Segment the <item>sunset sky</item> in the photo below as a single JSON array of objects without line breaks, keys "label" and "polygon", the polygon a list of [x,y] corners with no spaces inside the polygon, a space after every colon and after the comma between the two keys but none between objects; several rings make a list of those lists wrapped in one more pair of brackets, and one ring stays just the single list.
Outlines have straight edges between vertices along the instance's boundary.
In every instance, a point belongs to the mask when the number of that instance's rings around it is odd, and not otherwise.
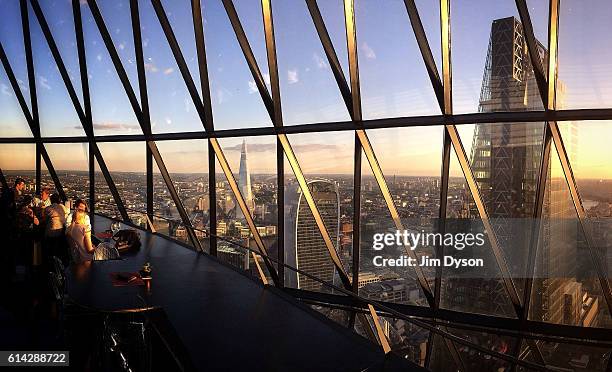
[{"label": "sunset sky", "polygon": [[[356,15],[362,102],[364,119],[440,114],[403,2],[399,0],[374,1],[356,0]],[[349,118],[304,1],[272,1],[285,125],[345,120]],[[607,47],[612,29],[612,5],[604,0],[562,0],[560,13],[559,78],[567,88],[561,108],[600,108],[612,106],[612,51]],[[271,126],[270,121],[220,1],[203,0],[203,13],[214,122],[217,129]],[[452,18],[453,104],[455,113],[477,112],[491,23],[494,19],[518,15],[513,0],[487,1],[453,0],[451,6]],[[155,133],[202,130],[202,126],[189,96],[150,2],[140,1],[140,11],[152,122]],[[83,3],[82,11],[95,134],[99,135],[141,133],[139,127],[87,5]],[[368,134],[386,175],[439,175],[443,129],[428,127],[375,130]],[[42,136],[67,136],[84,134],[31,8],[29,9]],[[348,173],[352,171],[353,151],[353,132],[289,135],[290,140],[305,173]],[[608,142],[612,135],[612,122],[602,121],[578,123],[578,147],[572,159],[576,176],[586,178],[612,178],[612,167],[606,162],[612,155]],[[41,4],[80,100],[82,96],[70,0],[41,0]],[[98,0],[99,6],[133,87],[138,91],[128,1]],[[27,77],[18,1],[0,0],[0,39],[23,91],[27,97]],[[205,141],[171,141],[158,144],[170,172],[207,171]],[[163,1],[197,87],[199,81],[189,1]],[[0,67],[0,137],[31,136],[4,71]],[[264,77],[268,77],[260,2],[247,0],[234,0],[238,12]],[[144,171],[144,144],[124,144],[101,144],[100,148],[111,171]],[[348,71],[342,0],[318,2],[346,76]],[[56,169],[86,169],[86,146],[79,144],[48,144],[48,150]],[[274,172],[274,137],[248,138],[250,168],[254,172]],[[416,0],[437,64],[440,69],[439,1]],[[28,169],[34,166],[33,146],[0,144],[0,168],[5,169]],[[528,1],[536,37],[547,44],[547,0]],[[241,138],[219,140],[232,166],[237,173]],[[473,125],[460,129],[465,146],[469,149]],[[450,172],[459,176],[459,169]]]}]

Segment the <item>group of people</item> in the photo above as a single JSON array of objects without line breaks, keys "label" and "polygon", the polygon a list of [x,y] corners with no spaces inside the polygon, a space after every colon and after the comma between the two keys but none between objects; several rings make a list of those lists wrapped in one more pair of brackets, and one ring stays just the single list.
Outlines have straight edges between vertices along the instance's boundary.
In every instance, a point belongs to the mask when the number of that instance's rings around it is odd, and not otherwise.
[{"label": "group of people", "polygon": [[13,267],[18,264],[27,266],[48,265],[53,256],[59,257],[66,265],[70,260],[91,260],[95,249],[91,239],[91,225],[86,202],[81,199],[76,200],[72,213],[65,205],[57,193],[51,194],[49,188],[43,187],[35,197],[26,193],[26,184],[24,178],[16,178],[13,188],[3,189],[1,200],[1,226],[8,228],[5,235],[12,244],[11,262]]}]

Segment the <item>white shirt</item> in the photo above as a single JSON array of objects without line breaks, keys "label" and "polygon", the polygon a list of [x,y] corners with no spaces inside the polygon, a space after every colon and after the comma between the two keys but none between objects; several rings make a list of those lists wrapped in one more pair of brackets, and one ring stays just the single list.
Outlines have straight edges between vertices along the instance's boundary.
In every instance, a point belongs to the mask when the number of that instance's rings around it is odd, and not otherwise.
[{"label": "white shirt", "polygon": [[[67,228],[71,225],[74,213],[75,212],[70,212],[66,218],[65,227]],[[86,214],[85,219],[86,220],[85,223],[88,227],[91,232],[91,225],[90,218],[88,214]]]},{"label": "white shirt", "polygon": [[31,207],[45,208],[50,206],[51,205],[51,201],[48,197],[46,200],[43,200],[37,197],[34,197],[32,203],[31,202]]},{"label": "white shirt", "polygon": [[48,237],[56,237],[61,236],[64,226],[66,222],[66,218],[68,213],[68,209],[64,205],[60,204],[53,204],[45,208],[46,222],[45,235]]},{"label": "white shirt", "polygon": [[69,243],[72,256],[74,261],[78,263],[78,262],[89,261],[93,260],[93,253],[89,253],[85,245],[85,237],[87,232],[91,232],[91,229],[86,225],[76,224],[72,224],[67,228],[66,233]]}]

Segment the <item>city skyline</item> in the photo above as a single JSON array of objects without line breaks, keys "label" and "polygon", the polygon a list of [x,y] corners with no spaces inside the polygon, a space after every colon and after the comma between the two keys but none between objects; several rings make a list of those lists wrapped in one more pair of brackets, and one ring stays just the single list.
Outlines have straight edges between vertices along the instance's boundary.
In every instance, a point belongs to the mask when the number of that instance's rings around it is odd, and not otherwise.
[{"label": "city skyline", "polygon": [[[362,99],[364,119],[435,114],[440,113],[407,18],[400,1],[394,1],[375,6],[368,2],[356,2]],[[312,23],[308,21],[306,6],[299,2],[289,5],[280,2],[274,4],[282,95],[285,124],[349,120]],[[565,84],[565,108],[604,107],[612,100],[611,68],[607,68],[609,51],[593,48],[610,27],[602,21],[612,10],[611,5],[600,0],[584,5],[562,2],[560,10],[559,77]],[[216,129],[272,125],[259,96],[253,89],[253,83],[224,11],[218,3],[204,1],[205,33],[216,35],[206,39]],[[476,1],[452,9],[454,113],[476,112],[491,19],[518,15],[513,1],[496,2]],[[141,15],[154,132],[203,130],[190,99],[150,4],[142,4]],[[83,3],[84,32],[92,98],[95,135],[141,133],[87,6]],[[84,135],[34,15],[30,13],[42,135]],[[579,146],[574,168],[579,178],[611,179],[612,170],[603,163],[611,155],[606,148],[606,133],[612,121],[580,122],[581,137],[589,146]],[[77,92],[81,96],[71,11],[69,1],[40,2]],[[127,2],[100,2],[100,10],[111,31],[111,35],[132,85],[137,86]],[[24,94],[28,94],[21,32],[18,2],[2,0],[0,4],[10,17],[0,28],[0,37]],[[410,152],[410,142],[396,148],[398,158],[414,156],[411,162],[417,169],[402,167],[406,160],[381,159],[381,166],[393,174],[431,176],[439,174],[440,151],[417,156]],[[4,71],[0,70],[0,109],[3,113],[2,136],[31,136]],[[189,15],[189,8],[183,4],[163,2],[194,79],[198,78],[192,30],[187,23],[177,21]],[[267,77],[263,34],[259,19],[246,17],[248,13],[257,14],[257,2],[236,1],[236,7],[263,75]],[[341,3],[323,2],[320,6],[345,74],[349,71],[344,40]],[[440,62],[438,5],[416,1],[438,66]],[[113,154],[105,155],[111,167],[118,171],[137,171],[145,165],[132,160],[144,155],[144,148],[121,153],[116,161],[122,167],[113,167]],[[530,9],[536,38],[547,40],[547,5],[532,3]],[[335,169],[331,165],[324,173],[346,173],[339,169],[352,158],[352,148],[336,152],[345,156]],[[397,142],[392,130],[381,131],[380,144]],[[421,127],[415,129],[421,138],[434,138],[436,129]],[[262,172],[269,164],[253,155],[253,172]],[[324,148],[335,146],[332,137],[309,143]],[[63,165],[59,155],[55,166],[59,169],[86,169]],[[463,134],[462,139],[468,153],[472,138]],[[29,168],[26,163],[3,166],[7,169]],[[177,143],[169,152],[182,150]],[[589,7],[597,7],[598,12],[588,13]],[[405,64],[392,63],[397,59],[404,60]],[[392,32],[397,38],[386,38]],[[240,110],[231,109],[238,103]],[[15,161],[29,158],[19,156]],[[111,11],[118,16],[109,17]]]}]

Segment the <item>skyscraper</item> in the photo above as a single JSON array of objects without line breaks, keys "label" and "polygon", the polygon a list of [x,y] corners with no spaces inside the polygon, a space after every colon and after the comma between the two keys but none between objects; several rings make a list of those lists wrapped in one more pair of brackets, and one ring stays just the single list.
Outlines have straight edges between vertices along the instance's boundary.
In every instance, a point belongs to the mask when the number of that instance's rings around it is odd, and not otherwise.
[{"label": "skyscraper", "polygon": [[[499,242],[506,255],[517,257],[527,253],[515,251],[520,247],[526,247],[528,242],[526,234],[516,230],[522,227],[508,222],[512,219],[531,218],[533,214],[542,153],[544,123],[511,123],[476,124],[471,148],[470,163],[489,217],[494,220],[494,228]],[[556,323],[563,323],[576,318],[567,314],[580,313],[579,287],[574,278],[568,278],[571,261],[575,258],[576,238],[566,219],[574,215],[570,197],[558,173],[552,172],[550,166],[547,172],[546,194],[542,216],[546,232],[540,244],[536,269],[540,277],[549,278],[534,280],[531,314],[535,318]],[[479,112],[533,111],[543,109],[521,24],[515,17],[509,17],[493,21],[491,31],[479,105]],[[466,305],[471,311],[501,314],[513,312],[500,279],[473,279],[450,283],[454,292],[462,294],[452,298],[451,302],[465,310]],[[545,67],[547,62],[547,52],[543,45],[536,40],[538,57]],[[558,82],[557,106],[563,106],[563,84]],[[467,203],[467,216],[478,218],[478,213],[474,205]],[[568,133],[565,137],[567,142],[573,142],[574,133]],[[523,268],[517,266],[509,269],[514,273]],[[516,265],[521,260],[513,259]]]},{"label": "skyscraper", "polygon": [[[244,199],[247,206],[252,217],[255,205],[252,192],[251,183],[250,173],[247,160],[247,147],[246,140],[243,140],[241,151],[239,174],[238,186],[241,194]],[[245,217],[239,205],[236,202],[235,211],[236,220],[244,220]]]},{"label": "skyscraper", "polygon": [[[289,185],[285,195],[285,206],[287,210],[286,215],[290,217],[285,225],[285,263],[297,268],[328,282],[333,283],[335,269],[328,250],[322,237],[312,213],[298,185]],[[332,241],[337,249],[339,245],[339,196],[337,184],[326,180],[315,180],[308,182],[308,186]],[[322,284],[294,271],[285,269],[285,285],[301,289],[317,291],[324,288]]]}]

